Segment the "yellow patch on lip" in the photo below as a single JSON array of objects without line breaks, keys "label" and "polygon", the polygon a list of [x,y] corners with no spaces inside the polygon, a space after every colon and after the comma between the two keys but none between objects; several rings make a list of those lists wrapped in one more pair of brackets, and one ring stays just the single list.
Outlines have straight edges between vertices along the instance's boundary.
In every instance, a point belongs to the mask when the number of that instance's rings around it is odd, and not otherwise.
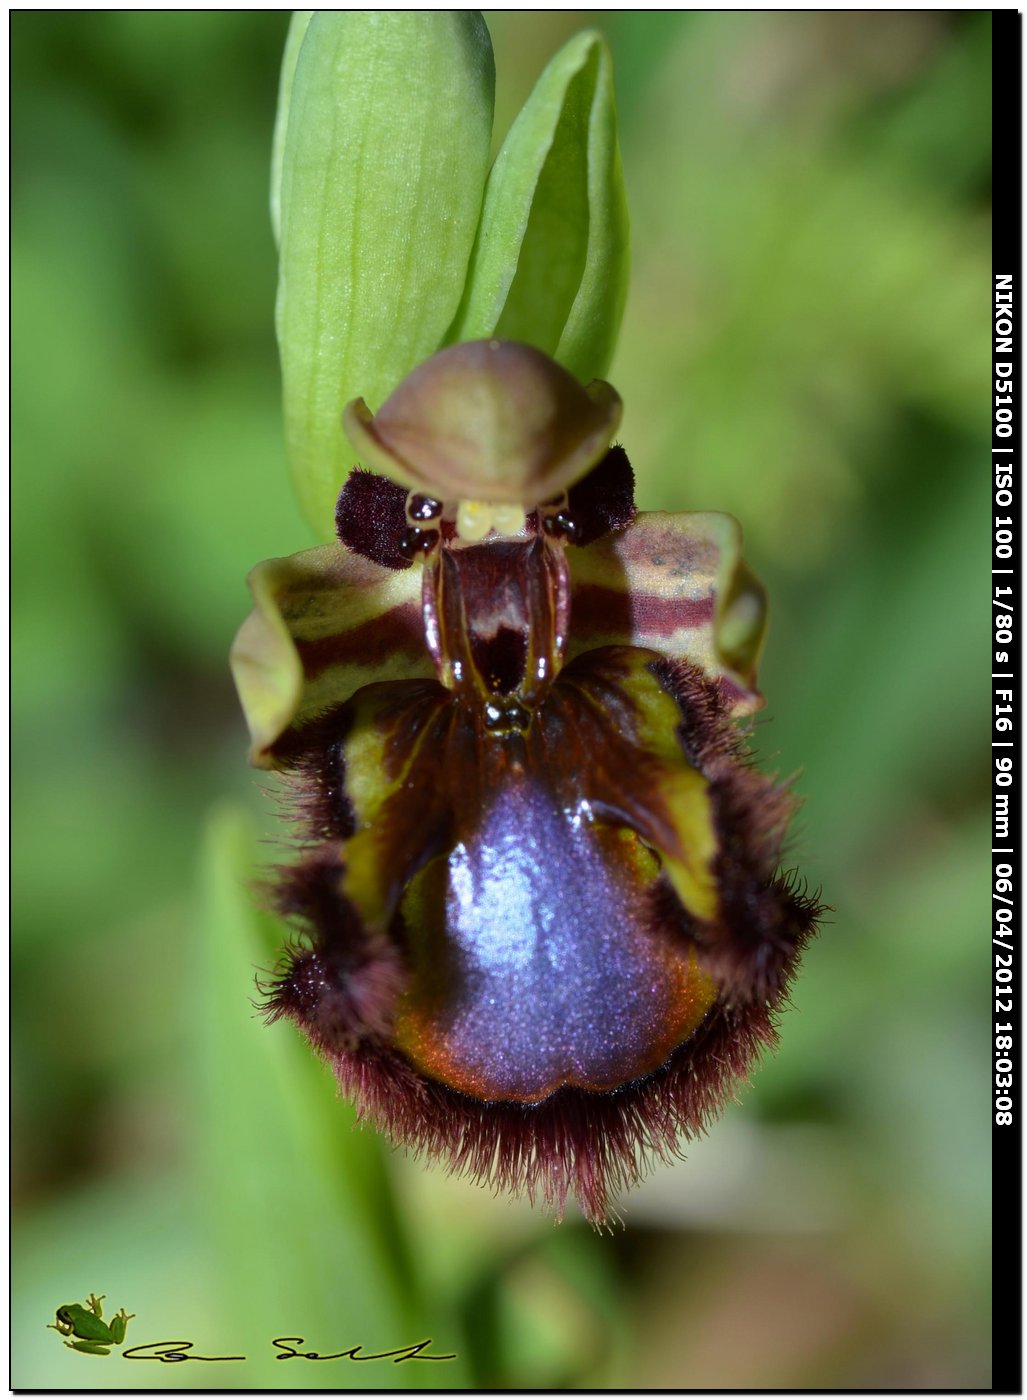
[{"label": "yellow patch on lip", "polygon": [[462,500],[457,507],[456,528],[460,538],[469,542],[480,542],[492,531],[502,536],[517,536],[523,529],[527,509],[519,503],[495,502],[476,500]]}]

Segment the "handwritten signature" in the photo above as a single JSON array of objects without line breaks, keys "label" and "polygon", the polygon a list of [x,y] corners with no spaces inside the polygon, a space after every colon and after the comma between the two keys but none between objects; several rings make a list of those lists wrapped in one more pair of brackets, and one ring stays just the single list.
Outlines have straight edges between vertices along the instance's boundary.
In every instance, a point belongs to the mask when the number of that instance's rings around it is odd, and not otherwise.
[{"label": "handwritten signature", "polygon": [[[304,1337],[280,1337],[272,1340],[271,1345],[277,1349],[276,1360],[301,1359],[311,1361],[347,1360],[356,1362],[387,1361],[397,1364],[406,1361],[447,1361],[456,1359],[456,1354],[433,1355],[425,1350],[432,1344],[432,1338],[427,1338],[415,1344],[380,1353],[364,1353],[362,1344],[358,1344],[346,1350],[330,1354],[299,1350],[305,1343]],[[157,1361],[162,1363],[243,1361],[247,1359],[244,1355],[222,1356],[199,1355],[193,1352],[194,1343],[190,1341],[161,1341],[138,1345],[125,1349],[121,1354],[124,1359],[136,1361]]]}]

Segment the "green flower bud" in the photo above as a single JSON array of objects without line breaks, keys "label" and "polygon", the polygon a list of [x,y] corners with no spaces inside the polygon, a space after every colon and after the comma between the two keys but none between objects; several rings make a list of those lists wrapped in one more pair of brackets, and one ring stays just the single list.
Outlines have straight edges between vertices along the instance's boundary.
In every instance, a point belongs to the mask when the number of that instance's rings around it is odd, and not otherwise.
[{"label": "green flower bud", "polygon": [[296,18],[286,51],[272,198],[273,218],[279,223],[280,259],[277,328],[282,361],[288,459],[303,509],[317,532],[329,535],[336,496],[353,462],[340,425],[342,408],[359,392],[377,407],[410,370],[439,347],[459,307],[479,217],[490,148],[495,70],[485,21],[475,12],[342,11]]},{"label": "green flower bud", "polygon": [[298,10],[293,13],[287,37],[280,78],[279,95],[272,145],[272,159],[270,205],[272,227],[276,248],[280,248],[281,238],[281,187],[285,140],[291,104],[292,88],[298,57],[310,20],[315,12],[311,10]]},{"label": "green flower bud", "polygon": [[611,57],[602,37],[588,30],[574,37],[550,62],[511,129],[489,175],[481,221],[460,312],[448,338],[457,341],[495,336],[529,343],[549,353],[583,383],[604,375],[611,361],[625,302],[628,272],[628,218],[617,135]]}]

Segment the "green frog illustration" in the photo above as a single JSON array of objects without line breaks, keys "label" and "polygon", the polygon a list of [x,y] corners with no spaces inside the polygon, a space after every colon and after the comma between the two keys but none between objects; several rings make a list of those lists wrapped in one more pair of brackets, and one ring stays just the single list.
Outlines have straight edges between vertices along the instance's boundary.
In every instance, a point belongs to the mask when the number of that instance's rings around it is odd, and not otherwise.
[{"label": "green frog illustration", "polygon": [[47,1325],[66,1337],[65,1346],[87,1354],[110,1355],[111,1345],[120,1345],[125,1339],[128,1321],[136,1315],[126,1313],[123,1308],[108,1322],[104,1322],[101,1304],[105,1295],[97,1296],[90,1294],[85,1307],[75,1304],[65,1304],[56,1309],[56,1323]]}]

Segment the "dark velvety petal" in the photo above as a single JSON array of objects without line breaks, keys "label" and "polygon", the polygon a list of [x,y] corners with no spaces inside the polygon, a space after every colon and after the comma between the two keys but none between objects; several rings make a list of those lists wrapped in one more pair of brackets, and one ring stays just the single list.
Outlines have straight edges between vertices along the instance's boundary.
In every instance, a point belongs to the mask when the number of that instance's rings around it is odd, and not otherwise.
[{"label": "dark velvety petal", "polygon": [[358,554],[389,569],[398,570],[409,568],[412,560],[400,547],[409,528],[406,516],[407,489],[384,477],[358,468],[351,472],[339,495],[335,515],[337,535],[344,545]]},{"label": "dark velvety petal", "polygon": [[271,991],[269,1013],[294,1018],[368,1116],[400,1140],[440,1155],[454,1167],[542,1197],[559,1209],[572,1191],[593,1220],[604,1216],[611,1193],[635,1181],[651,1156],[671,1154],[679,1138],[700,1131],[734,1080],[773,1037],[772,1019],[819,908],[777,873],[785,825],[793,804],[785,791],[748,768],[720,678],[646,648],[612,645],[577,656],[524,708],[524,726],[490,732],[487,707],[510,683],[505,653],[492,655],[516,619],[552,633],[551,609],[531,600],[536,582],[548,599],[549,564],[564,551],[537,537],[455,551],[432,614],[442,651],[467,663],[448,689],[435,679],[364,684],[348,701],[295,720],[275,745],[275,763],[293,774],[309,846],[299,865],[282,877],[276,902],[304,934]]},{"label": "dark velvety petal", "polygon": [[592,543],[613,531],[622,529],[634,520],[636,513],[634,502],[634,474],[626,453],[622,447],[614,446],[591,472],[568,490],[567,513],[574,526],[573,543],[582,546]]},{"label": "dark velvety petal", "polygon": [[715,513],[643,513],[629,526],[584,548],[567,551],[572,575],[570,654],[575,655],[599,646],[632,644],[698,665],[718,683],[736,716],[752,713],[764,703],[756,688],[756,671],[762,647],[766,621],[766,592],[741,558],[741,529],[732,517]]}]

